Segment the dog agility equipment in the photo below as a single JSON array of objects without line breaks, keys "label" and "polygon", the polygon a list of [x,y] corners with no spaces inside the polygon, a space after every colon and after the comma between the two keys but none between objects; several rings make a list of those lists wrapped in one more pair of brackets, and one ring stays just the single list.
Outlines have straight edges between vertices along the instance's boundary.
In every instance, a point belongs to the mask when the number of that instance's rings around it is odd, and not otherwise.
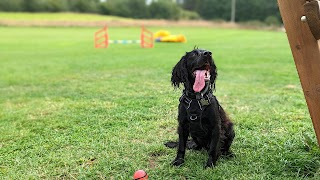
[{"label": "dog agility equipment", "polygon": [[153,33],[142,26],[141,29],[140,40],[109,40],[108,27],[106,26],[101,29],[95,32],[94,36],[95,48],[106,48],[110,45],[108,44],[141,44],[139,45],[143,48],[152,48],[154,44],[152,43],[154,42],[153,37]]},{"label": "dog agility equipment", "polygon": [[305,16],[302,16],[301,19],[303,22],[307,22],[310,29],[315,39],[319,40],[320,38],[320,2],[317,0],[312,0],[314,1],[306,2],[304,5]]},{"label": "dog agility equipment", "polygon": [[160,30],[154,33],[154,37],[156,42],[174,42],[183,43],[187,42],[187,40],[185,36],[183,34],[173,35],[168,31],[164,30]]},{"label": "dog agility equipment", "polygon": [[279,9],[285,26],[286,32],[295,63],[301,83],[304,94],[307,104],[319,145],[320,145],[320,71],[320,53],[318,41],[317,41],[320,37],[320,23],[319,0],[278,0]]}]

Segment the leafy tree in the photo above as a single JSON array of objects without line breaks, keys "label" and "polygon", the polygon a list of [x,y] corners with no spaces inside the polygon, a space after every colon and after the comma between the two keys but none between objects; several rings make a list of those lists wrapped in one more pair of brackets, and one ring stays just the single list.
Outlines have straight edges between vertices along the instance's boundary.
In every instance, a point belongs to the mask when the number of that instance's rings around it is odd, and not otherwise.
[{"label": "leafy tree", "polygon": [[71,11],[78,12],[89,12],[91,13],[98,12],[97,0],[69,0],[69,6]]},{"label": "leafy tree", "polygon": [[[255,20],[264,21],[268,16],[272,16],[276,17],[281,22],[281,17],[278,8],[277,4],[277,0],[236,0],[236,21],[248,21]],[[231,0],[222,1],[220,0],[185,0],[182,6],[184,9],[189,10],[196,11],[202,18],[207,19],[223,19],[229,22],[231,14]]]},{"label": "leafy tree", "polygon": [[237,0],[236,20],[241,21],[255,20],[264,21],[266,17],[271,16],[271,15],[275,16],[279,19],[281,18],[280,15],[277,5],[277,1],[275,0],[267,0],[269,1],[263,0]]},{"label": "leafy tree", "polygon": [[183,9],[191,11],[198,11],[196,10],[200,8],[199,7],[202,3],[204,1],[200,0],[184,0],[183,4],[182,5]]},{"label": "leafy tree", "polygon": [[151,18],[161,19],[165,19],[178,20],[180,17],[180,13],[181,9],[179,8],[177,4],[173,3],[170,1],[159,1],[157,2],[152,2],[149,7],[150,14]]},{"label": "leafy tree", "polygon": [[149,11],[147,6],[145,2],[145,0],[129,0],[127,3],[128,7],[130,7],[130,17],[135,18],[145,18],[149,17]]},{"label": "leafy tree", "polygon": [[22,5],[22,0],[0,0],[0,11],[21,11],[23,10]]},{"label": "leafy tree", "polygon": [[23,0],[22,3],[23,10],[29,12],[36,12],[45,11],[45,1],[43,0]]},{"label": "leafy tree", "polygon": [[[186,0],[181,4],[177,4],[170,0],[162,0],[152,1],[151,5],[146,5],[145,0],[107,0],[106,2],[102,2],[99,0],[0,0],[0,11],[25,11],[32,12],[47,11],[51,12],[68,11],[90,13],[97,13],[120,16],[124,17],[141,18],[173,19],[175,20],[182,19],[197,19],[201,18],[210,20],[213,19],[222,19],[228,21],[230,20],[231,12],[231,0]],[[268,24],[277,24],[277,21],[281,22],[281,18],[277,4],[277,0],[236,0],[236,21],[238,22],[243,21],[258,21],[265,22]]]},{"label": "leafy tree", "polygon": [[200,15],[202,17],[205,19],[221,19],[228,20],[230,19],[231,7],[231,1],[223,1],[223,2],[220,0],[203,0],[202,3],[199,4],[198,7],[197,11]]},{"label": "leafy tree", "polygon": [[46,5],[46,10],[50,12],[55,12],[66,11],[68,10],[68,6],[67,1],[63,0],[47,0]]},{"label": "leafy tree", "polygon": [[129,17],[130,15],[130,7],[128,5],[128,0],[109,0],[106,2],[106,6],[107,6],[109,10],[111,15],[126,17]]},{"label": "leafy tree", "polygon": [[109,8],[111,7],[106,3],[100,3],[98,6],[98,12],[101,14],[107,15],[111,15],[111,11],[113,11]]}]

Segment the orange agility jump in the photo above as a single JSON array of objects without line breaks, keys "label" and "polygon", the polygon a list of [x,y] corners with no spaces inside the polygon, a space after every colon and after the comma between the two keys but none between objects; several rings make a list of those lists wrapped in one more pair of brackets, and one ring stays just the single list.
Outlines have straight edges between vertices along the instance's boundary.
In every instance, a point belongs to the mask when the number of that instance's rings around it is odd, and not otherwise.
[{"label": "orange agility jump", "polygon": [[95,48],[106,48],[110,45],[108,44],[141,44],[139,45],[143,48],[153,48],[154,44],[153,35],[153,33],[142,26],[141,29],[141,31],[140,40],[110,40],[109,38],[108,31],[108,27],[106,26],[101,29],[95,32],[94,36]]}]

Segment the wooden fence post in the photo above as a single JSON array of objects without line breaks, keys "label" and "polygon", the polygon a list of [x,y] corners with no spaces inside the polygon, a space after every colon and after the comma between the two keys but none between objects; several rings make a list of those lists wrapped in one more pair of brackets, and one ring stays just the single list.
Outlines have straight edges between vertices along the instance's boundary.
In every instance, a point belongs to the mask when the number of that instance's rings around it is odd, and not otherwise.
[{"label": "wooden fence post", "polygon": [[299,76],[302,87],[314,128],[317,138],[319,146],[320,144],[320,53],[318,43],[312,34],[308,25],[308,23],[301,22],[301,17],[305,15],[304,9],[304,5],[306,2],[306,0],[278,0],[278,3],[280,11],[284,24],[291,49]]}]

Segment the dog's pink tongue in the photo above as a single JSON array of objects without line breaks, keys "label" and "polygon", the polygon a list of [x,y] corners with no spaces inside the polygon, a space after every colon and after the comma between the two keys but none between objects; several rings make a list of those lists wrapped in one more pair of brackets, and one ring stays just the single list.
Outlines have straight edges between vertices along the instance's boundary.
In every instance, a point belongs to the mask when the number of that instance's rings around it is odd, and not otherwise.
[{"label": "dog's pink tongue", "polygon": [[206,70],[196,70],[195,73],[196,77],[195,78],[195,82],[193,86],[193,90],[196,92],[199,92],[204,88],[205,84],[205,78]]}]

